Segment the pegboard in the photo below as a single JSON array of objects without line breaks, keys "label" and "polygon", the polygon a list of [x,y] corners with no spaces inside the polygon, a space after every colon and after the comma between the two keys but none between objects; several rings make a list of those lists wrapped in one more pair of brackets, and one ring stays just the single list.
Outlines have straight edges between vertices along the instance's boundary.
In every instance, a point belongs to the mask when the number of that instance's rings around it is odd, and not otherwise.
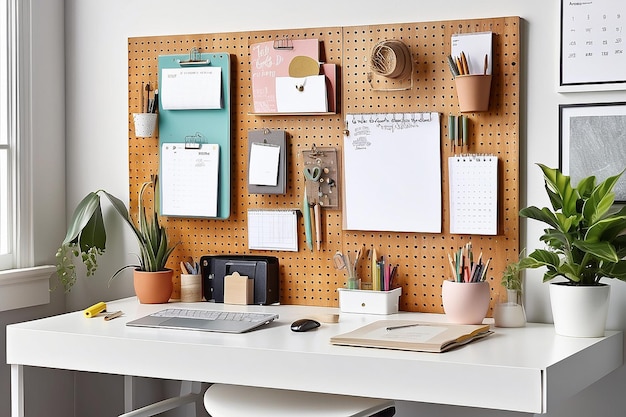
[{"label": "pegboard", "polygon": [[[356,253],[361,247],[374,248],[390,262],[399,265],[395,282],[403,288],[399,309],[407,311],[441,312],[441,282],[448,277],[447,255],[471,240],[474,249],[493,259],[488,274],[492,290],[492,307],[502,290],[499,284],[501,272],[509,261],[517,259],[519,248],[518,212],[519,146],[519,39],[520,19],[516,17],[365,26],[128,38],[128,118],[130,205],[132,213],[136,208],[140,184],[158,171],[158,138],[135,138],[131,114],[139,111],[141,82],[157,83],[158,55],[185,54],[194,46],[202,52],[228,52],[231,58],[231,215],[227,220],[207,219],[163,218],[172,240],[179,243],[168,264],[176,271],[178,262],[205,255],[238,254],[270,255],[279,257],[281,286],[280,303],[287,304],[338,306],[337,288],[344,286],[345,273],[335,269],[332,257],[338,251]],[[247,248],[247,209],[299,208],[305,188],[302,152],[315,146],[337,148],[340,160],[346,113],[420,112],[435,111],[443,114],[441,130],[443,233],[433,234],[343,231],[341,208],[322,210],[323,236],[321,250],[308,251],[305,242],[303,222],[299,217],[299,252],[252,251]],[[453,79],[446,61],[452,33],[493,31],[493,76],[489,112],[468,114],[470,125],[469,152],[492,153],[499,157],[499,233],[495,236],[449,235],[447,159],[453,152],[445,136],[448,113],[459,114]],[[341,87],[337,114],[309,115],[253,115],[249,44],[286,38],[297,39],[316,38],[320,40],[321,61],[338,66],[338,83]],[[288,133],[287,158],[288,181],[285,195],[248,194],[247,183],[248,148],[247,137],[249,129],[282,129]],[[412,58],[411,88],[405,90],[381,91],[372,89],[367,79],[368,67],[367,57],[373,45],[384,39],[400,39],[409,46]],[[369,262],[362,262],[357,270],[365,284],[370,279]]]}]

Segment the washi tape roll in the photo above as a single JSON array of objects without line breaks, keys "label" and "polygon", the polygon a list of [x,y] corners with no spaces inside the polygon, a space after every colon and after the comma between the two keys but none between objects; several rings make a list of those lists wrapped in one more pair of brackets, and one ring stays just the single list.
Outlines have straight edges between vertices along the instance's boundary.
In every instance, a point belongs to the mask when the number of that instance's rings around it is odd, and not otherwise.
[{"label": "washi tape roll", "polygon": [[374,45],[371,52],[370,63],[371,70],[378,75],[393,79],[400,78],[406,78],[412,70],[411,54],[407,46],[402,41],[396,40],[383,40]]},{"label": "washi tape roll", "polygon": [[84,314],[86,318],[91,318],[106,310],[106,304],[103,302],[99,302],[84,310]]}]

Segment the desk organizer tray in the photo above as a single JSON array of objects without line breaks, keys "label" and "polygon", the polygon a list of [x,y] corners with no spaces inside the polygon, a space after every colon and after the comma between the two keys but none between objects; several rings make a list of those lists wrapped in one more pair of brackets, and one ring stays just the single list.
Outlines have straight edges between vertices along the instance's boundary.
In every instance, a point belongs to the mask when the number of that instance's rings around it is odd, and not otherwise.
[{"label": "desk organizer tray", "polygon": [[379,314],[393,314],[398,312],[399,308],[399,299],[402,291],[401,287],[388,291],[358,290],[338,288],[340,311],[348,313]]}]

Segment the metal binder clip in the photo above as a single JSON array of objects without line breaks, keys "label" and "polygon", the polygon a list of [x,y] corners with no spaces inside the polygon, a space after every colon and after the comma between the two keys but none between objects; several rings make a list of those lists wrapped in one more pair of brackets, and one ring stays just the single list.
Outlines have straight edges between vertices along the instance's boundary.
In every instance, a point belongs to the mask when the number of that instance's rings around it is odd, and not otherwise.
[{"label": "metal binder clip", "polygon": [[210,65],[210,59],[202,59],[201,54],[196,47],[192,47],[189,51],[189,59],[185,61],[181,61],[178,63],[182,66],[195,66]]},{"label": "metal binder clip", "polygon": [[292,40],[287,37],[285,37],[282,39],[274,40],[273,47],[274,49],[279,50],[293,50],[294,46]]},{"label": "metal binder clip", "polygon": [[185,149],[200,149],[205,138],[204,137],[201,133],[197,132],[193,135],[189,135],[185,136]]}]

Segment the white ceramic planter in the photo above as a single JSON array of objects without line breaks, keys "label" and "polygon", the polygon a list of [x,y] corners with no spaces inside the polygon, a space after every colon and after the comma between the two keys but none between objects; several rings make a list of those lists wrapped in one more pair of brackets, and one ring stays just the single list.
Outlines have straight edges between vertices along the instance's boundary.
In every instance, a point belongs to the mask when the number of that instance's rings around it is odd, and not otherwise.
[{"label": "white ceramic planter", "polygon": [[556,333],[563,336],[580,337],[604,337],[610,294],[610,285],[602,284],[598,286],[574,286],[561,283],[550,283],[550,294],[553,319]]}]

